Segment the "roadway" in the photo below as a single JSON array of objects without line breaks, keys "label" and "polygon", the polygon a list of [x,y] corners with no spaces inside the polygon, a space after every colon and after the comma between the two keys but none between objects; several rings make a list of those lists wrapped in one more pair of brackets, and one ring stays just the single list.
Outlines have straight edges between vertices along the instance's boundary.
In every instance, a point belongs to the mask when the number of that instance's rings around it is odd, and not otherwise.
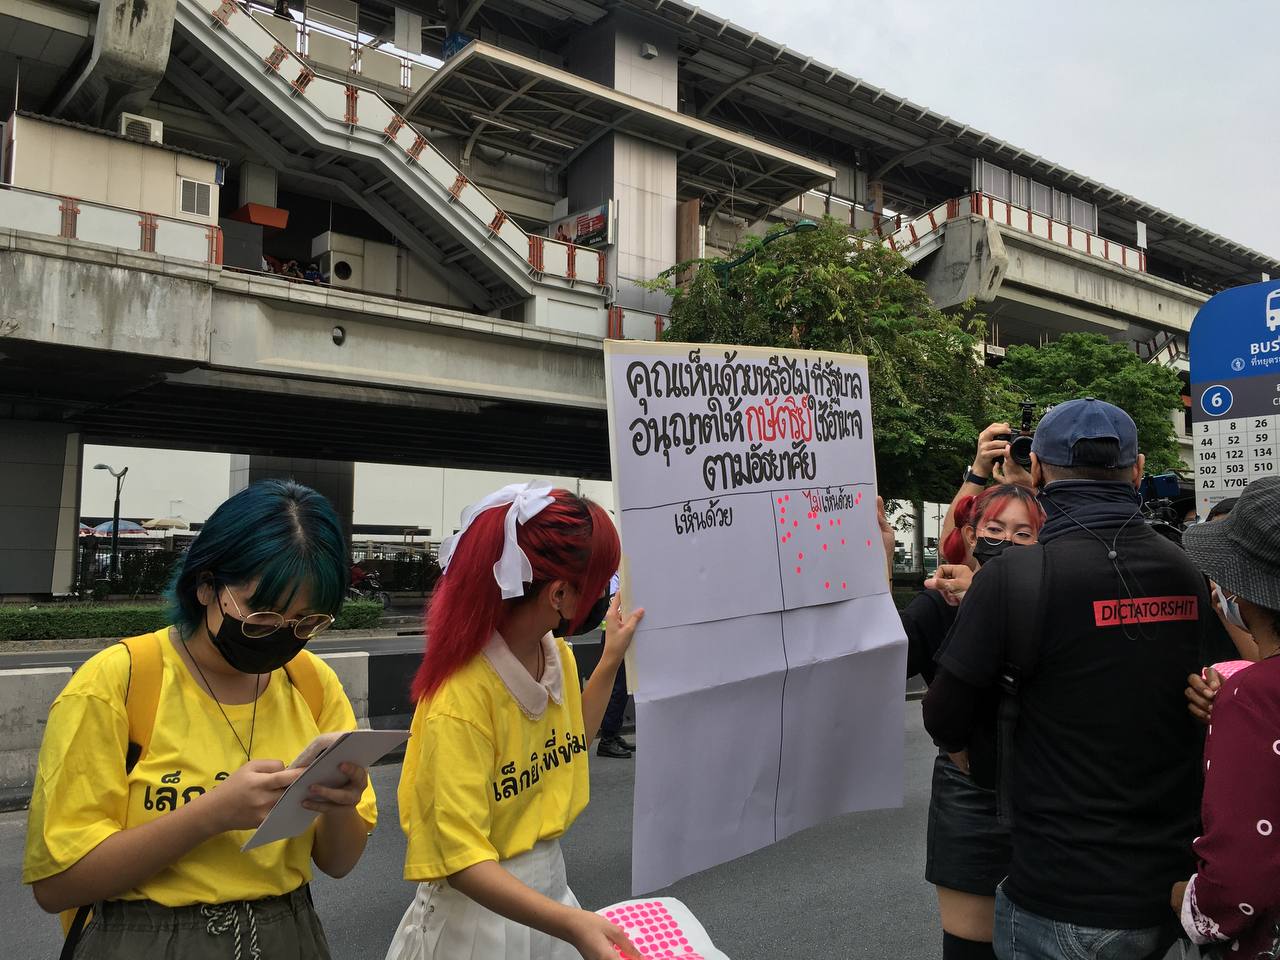
[{"label": "roadway", "polygon": [[[938,957],[941,938],[932,889],[923,880],[927,807],[934,750],[922,728],[918,706],[906,704],[905,806],[899,809],[843,816],[748,856],[681,881],[660,893],[680,898],[699,917],[718,946],[733,960],[796,960],[825,957],[853,960]],[[342,882],[318,878],[313,891],[336,960],[381,960],[414,888],[400,879],[405,845],[397,821],[395,789],[400,767],[386,765],[372,773],[379,797],[381,823],[356,871]],[[632,765],[630,761],[601,759],[591,756],[591,803],[564,841],[570,883],[584,906],[595,909],[628,897],[632,804]],[[0,939],[5,957],[23,960],[56,956],[60,944],[56,920],[41,913],[19,879],[25,812],[0,814]]]}]

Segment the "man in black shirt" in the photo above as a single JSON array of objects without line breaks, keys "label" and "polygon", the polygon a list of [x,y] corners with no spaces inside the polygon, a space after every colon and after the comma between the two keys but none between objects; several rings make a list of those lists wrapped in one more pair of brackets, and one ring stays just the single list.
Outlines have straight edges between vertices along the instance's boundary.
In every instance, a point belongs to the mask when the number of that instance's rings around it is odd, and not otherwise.
[{"label": "man in black shirt", "polygon": [[[1210,610],[1202,578],[1179,548],[1146,527],[1136,491],[1144,466],[1132,418],[1115,406],[1089,398],[1058,405],[1042,419],[1033,441],[1032,472],[1048,517],[1037,546],[1008,551],[977,574],[938,662],[937,675],[923,706],[926,727],[941,748],[962,754],[1012,656],[1024,669],[1018,688],[1019,713],[1009,765],[1014,850],[1009,875],[997,894],[995,948],[1001,960],[1143,959],[1164,946],[1170,918],[1168,889],[1193,866],[1190,846],[1198,830],[1201,739],[1184,701],[1186,677],[1200,668],[1198,653],[1203,623]],[[1010,638],[1010,624],[1032,624],[1029,643]],[[1026,569],[1041,570],[1040,584],[1029,583]],[[1041,564],[1031,563],[1029,551],[1040,551]]]}]

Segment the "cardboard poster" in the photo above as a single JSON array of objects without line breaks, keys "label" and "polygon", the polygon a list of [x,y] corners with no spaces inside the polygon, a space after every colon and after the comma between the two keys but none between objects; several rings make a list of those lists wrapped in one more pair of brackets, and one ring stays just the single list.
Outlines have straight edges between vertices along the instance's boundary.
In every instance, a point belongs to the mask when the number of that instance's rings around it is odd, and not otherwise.
[{"label": "cardboard poster", "polygon": [[853,356],[726,346],[606,341],[606,369],[614,483],[624,551],[623,602],[647,608],[627,663],[638,711],[632,888],[636,896],[761,847],[840,813],[901,805],[906,640],[889,592],[885,556],[876,520],[876,488],[866,359]]}]

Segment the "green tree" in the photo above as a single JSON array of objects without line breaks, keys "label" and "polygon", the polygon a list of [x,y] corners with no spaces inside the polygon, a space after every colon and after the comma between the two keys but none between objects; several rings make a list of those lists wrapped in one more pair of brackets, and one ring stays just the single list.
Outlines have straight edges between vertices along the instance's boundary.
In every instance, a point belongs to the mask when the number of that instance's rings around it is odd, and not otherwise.
[{"label": "green tree", "polygon": [[1140,450],[1147,455],[1147,471],[1156,473],[1183,468],[1171,415],[1182,408],[1182,386],[1178,373],[1166,367],[1141,360],[1131,349],[1095,334],[1069,333],[1042,347],[1011,346],[999,371],[1011,390],[1043,407],[1079,397],[1092,396],[1120,406],[1132,416],[1138,428]]},{"label": "green tree", "polygon": [[721,277],[709,261],[693,261],[672,267],[650,285],[673,296],[665,340],[793,348],[865,354],[868,358],[879,485],[890,498],[949,501],[972,454],[976,435],[990,421],[993,408],[1007,406],[1002,380],[985,366],[977,347],[982,324],[967,314],[944,314],[932,303],[923,284],[906,273],[906,260],[871,237],[851,237],[845,225],[827,217],[816,230],[764,245],[760,238],[748,238],[734,254],[756,250],[758,255]]}]

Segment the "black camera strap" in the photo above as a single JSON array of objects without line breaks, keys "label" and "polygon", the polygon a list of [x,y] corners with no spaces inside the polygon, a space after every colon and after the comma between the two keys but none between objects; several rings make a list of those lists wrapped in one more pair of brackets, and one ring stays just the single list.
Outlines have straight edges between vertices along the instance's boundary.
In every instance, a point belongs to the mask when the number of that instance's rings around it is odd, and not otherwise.
[{"label": "black camera strap", "polygon": [[1014,739],[1020,710],[1020,698],[1025,682],[1033,671],[1038,652],[1043,624],[1045,559],[1043,545],[1032,545],[1016,549],[1017,562],[1001,564],[1004,581],[1004,604],[1007,616],[1005,628],[1005,660],[998,682],[1001,693],[997,716],[997,773],[996,784],[998,821],[1007,827],[1012,823],[1011,789]]}]

